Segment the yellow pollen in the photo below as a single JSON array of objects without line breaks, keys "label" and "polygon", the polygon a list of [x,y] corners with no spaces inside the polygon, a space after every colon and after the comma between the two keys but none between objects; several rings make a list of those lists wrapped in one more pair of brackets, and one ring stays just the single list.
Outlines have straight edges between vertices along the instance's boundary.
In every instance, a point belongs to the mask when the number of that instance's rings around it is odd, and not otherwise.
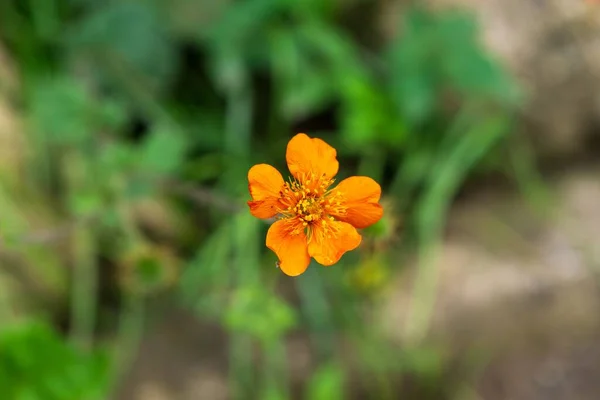
[{"label": "yellow pollen", "polygon": [[[335,220],[334,216],[344,215],[346,208],[343,204],[343,198],[341,192],[330,188],[334,181],[324,176],[317,176],[313,173],[305,173],[286,183],[280,192],[280,201],[282,205],[281,218],[289,221],[289,231],[292,236],[305,232],[310,242],[314,232],[318,234],[317,241],[334,237],[338,234],[336,225],[332,224]],[[319,226],[318,232],[310,228]]]}]

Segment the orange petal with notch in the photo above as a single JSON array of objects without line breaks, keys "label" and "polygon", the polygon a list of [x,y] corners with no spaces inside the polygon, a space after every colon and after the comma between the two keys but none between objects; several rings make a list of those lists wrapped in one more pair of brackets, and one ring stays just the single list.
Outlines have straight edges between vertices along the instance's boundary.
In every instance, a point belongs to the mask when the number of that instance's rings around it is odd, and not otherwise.
[{"label": "orange petal with notch", "polygon": [[312,237],[308,245],[308,253],[319,263],[325,266],[329,266],[338,262],[345,252],[356,249],[360,244],[362,240],[361,236],[352,225],[344,222],[334,221],[329,221],[328,224],[337,232],[329,238],[326,238],[320,226],[313,227]]},{"label": "orange petal with notch", "polygon": [[266,242],[266,246],[274,252],[279,259],[279,266],[286,275],[293,276],[297,276],[303,273],[307,268],[310,262],[310,258],[307,247],[307,239],[303,230],[299,230],[296,234],[295,232],[293,221],[285,220],[279,220],[272,224],[267,233]]},{"label": "orange petal with notch", "polygon": [[290,140],[287,147],[286,158],[289,170],[296,179],[303,180],[303,174],[313,173],[319,177],[325,176],[327,178],[331,178],[337,174],[339,168],[339,164],[336,157],[337,153],[335,149],[322,140],[317,138],[311,138],[303,133],[299,133]]},{"label": "orange petal with notch", "polygon": [[266,219],[274,217],[278,212],[281,207],[279,200],[280,196],[280,192],[284,186],[284,181],[282,175],[273,166],[266,164],[259,164],[253,166],[248,173],[249,190],[252,200],[248,202],[251,214],[257,218]]},{"label": "orange petal with notch", "polygon": [[357,228],[365,228],[379,221],[383,215],[383,207],[378,203],[381,195],[381,188],[379,184],[369,177],[359,176],[355,176],[342,180],[334,190],[342,195],[343,199],[343,204],[346,208],[346,213],[332,214],[337,220],[347,222]]}]

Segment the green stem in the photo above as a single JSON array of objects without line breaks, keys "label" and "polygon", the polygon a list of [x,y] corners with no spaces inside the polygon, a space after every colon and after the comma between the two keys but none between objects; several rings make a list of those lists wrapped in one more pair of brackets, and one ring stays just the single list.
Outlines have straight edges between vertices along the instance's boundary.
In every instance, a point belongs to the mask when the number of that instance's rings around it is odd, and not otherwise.
[{"label": "green stem", "polygon": [[514,176],[520,189],[529,202],[533,212],[538,212],[543,214],[549,211],[551,207],[551,197],[546,186],[535,165],[535,157],[532,153],[530,147],[523,138],[518,138],[511,147],[509,151],[509,155],[512,165]]},{"label": "green stem", "polygon": [[0,293],[0,331],[6,327],[11,325],[16,319],[16,314],[13,310],[11,303],[11,297],[10,299],[11,292],[3,290]]},{"label": "green stem", "polygon": [[[98,278],[96,255],[97,253],[95,236],[91,231],[90,226],[77,226],[72,237],[74,256],[74,263],[71,284],[71,338],[73,342],[85,349],[90,349],[93,342],[96,321]],[[68,152],[65,157],[64,170],[67,176],[69,195],[73,200],[80,192],[86,188],[88,179],[86,166],[81,156],[73,152]]]},{"label": "green stem", "polygon": [[412,298],[413,303],[409,312],[406,328],[406,338],[410,343],[418,342],[423,339],[429,327],[435,305],[438,275],[437,265],[437,254],[442,235],[442,230],[445,223],[445,216],[455,194],[468,172],[477,161],[481,159],[507,130],[508,120],[506,116],[495,117],[489,116],[471,127],[449,153],[446,159],[437,164],[437,168],[431,174],[432,181],[417,211],[417,225],[419,246],[418,251],[418,261],[419,265]]},{"label": "green stem", "polygon": [[263,346],[263,353],[265,357],[265,363],[263,376],[264,388],[268,393],[277,393],[277,399],[289,399],[290,397],[288,381],[286,355],[284,343],[278,339],[273,342],[265,343]]},{"label": "green stem", "polygon": [[145,312],[144,305],[144,297],[133,294],[127,294],[123,296],[124,302],[119,317],[119,328],[116,345],[114,348],[112,374],[110,384],[114,390],[122,379],[125,373],[129,370],[134,358],[138,351],[144,331]]},{"label": "green stem", "polygon": [[232,380],[229,385],[232,390],[232,400],[242,400],[248,398],[248,393],[253,391],[253,386],[254,378],[252,374],[253,368],[252,356],[253,352],[251,339],[246,334],[236,333],[232,335],[230,343],[230,370],[229,377]]},{"label": "green stem", "polygon": [[77,228],[73,237],[73,241],[75,257],[74,258],[75,262],[71,284],[72,288],[71,297],[71,338],[78,345],[85,349],[90,349],[93,343],[96,319],[96,309],[98,278],[97,273],[95,241],[93,236],[89,231],[88,227]]},{"label": "green stem", "polygon": [[325,293],[324,287],[315,263],[311,263],[307,271],[295,280],[299,294],[301,299],[302,307],[308,321],[311,331],[312,341],[322,359],[329,359],[333,354],[335,339],[333,333],[332,318],[331,311]]}]

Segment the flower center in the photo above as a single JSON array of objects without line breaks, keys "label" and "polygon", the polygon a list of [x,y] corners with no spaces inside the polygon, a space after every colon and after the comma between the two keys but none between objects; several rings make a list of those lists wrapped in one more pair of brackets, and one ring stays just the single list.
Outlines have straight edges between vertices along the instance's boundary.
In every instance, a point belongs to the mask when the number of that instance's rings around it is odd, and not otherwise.
[{"label": "flower center", "polygon": [[328,231],[329,222],[334,218],[329,214],[339,215],[345,212],[346,208],[342,204],[341,194],[335,189],[329,190],[335,179],[329,179],[324,176],[317,176],[313,173],[307,173],[302,175],[297,179],[286,182],[284,187],[280,193],[281,197],[281,202],[287,207],[281,211],[285,218],[293,218],[300,222],[303,228],[309,228],[317,225]]}]

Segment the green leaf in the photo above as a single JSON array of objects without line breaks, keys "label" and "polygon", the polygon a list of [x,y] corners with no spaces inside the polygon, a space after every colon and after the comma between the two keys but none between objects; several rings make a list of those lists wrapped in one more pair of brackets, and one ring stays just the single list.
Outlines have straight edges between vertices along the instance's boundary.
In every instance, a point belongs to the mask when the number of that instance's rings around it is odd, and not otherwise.
[{"label": "green leaf", "polygon": [[341,400],[345,398],[344,393],[344,372],[340,366],[333,364],[321,366],[314,374],[308,384],[308,389],[304,399],[308,400]]},{"label": "green leaf", "polygon": [[79,192],[73,195],[72,201],[70,207],[74,215],[81,216],[88,216],[93,214],[102,208],[104,204],[104,201],[100,194],[95,189],[97,188],[85,188],[88,190]]},{"label": "green leaf", "polygon": [[304,117],[323,108],[328,101],[332,99],[335,92],[335,82],[332,68],[315,62],[314,58],[304,52],[299,41],[292,33],[283,30],[273,35],[271,42],[271,61],[276,83],[275,87],[279,90],[280,106],[285,117],[291,120]]},{"label": "green leaf", "polygon": [[52,143],[64,145],[80,145],[90,138],[93,128],[93,117],[92,106],[83,88],[74,81],[66,78],[55,78],[38,81],[30,98],[31,111],[35,128],[38,133],[42,134]]},{"label": "green leaf", "polygon": [[81,54],[88,51],[94,58],[94,64],[96,73],[101,76],[106,76],[106,72],[103,68],[109,59],[113,63],[124,64],[124,71],[134,71],[141,76],[152,88],[159,89],[164,88],[175,75],[177,64],[177,55],[165,27],[165,23],[161,17],[151,5],[144,2],[111,2],[96,9],[86,18],[78,23],[68,34],[67,39],[72,49],[77,51]]},{"label": "green leaf", "polygon": [[471,94],[485,96],[509,103],[516,101],[518,95],[515,83],[501,67],[500,63],[488,54],[479,40],[479,31],[473,16],[467,13],[456,12],[449,13],[440,19],[436,27],[440,42],[440,48],[445,49],[442,66],[443,72],[449,81],[459,89]]},{"label": "green leaf", "polygon": [[359,150],[373,144],[383,144],[398,147],[404,143],[406,131],[403,121],[394,108],[392,101],[378,85],[361,76],[348,76],[342,85],[343,105],[341,112],[341,119],[342,131],[350,147]]},{"label": "green leaf", "polygon": [[207,37],[209,45],[216,50],[220,48],[228,49],[237,48],[243,52],[248,51],[250,47],[262,46],[261,41],[257,41],[257,35],[264,33],[263,28],[267,25],[267,21],[280,10],[280,5],[286,0],[250,0],[239,3],[230,4],[229,8],[208,33]]},{"label": "green leaf", "polygon": [[389,63],[392,69],[390,77],[390,90],[397,105],[410,124],[420,124],[434,109],[437,93],[437,86],[438,74],[436,67],[435,43],[428,26],[432,22],[426,16],[416,12],[406,17],[406,28],[401,40],[397,40],[395,45],[391,50]]},{"label": "green leaf", "polygon": [[0,399],[63,400],[86,400],[101,397],[107,389],[108,365],[105,354],[97,351],[90,354],[82,353],[72,347],[47,325],[35,321],[14,326],[0,333]]},{"label": "green leaf", "polygon": [[175,173],[181,165],[184,159],[187,147],[187,141],[182,132],[172,126],[165,124],[161,124],[154,129],[144,141],[140,150],[140,157],[137,166],[140,172],[145,175],[161,176]]},{"label": "green leaf", "polygon": [[224,317],[224,323],[231,331],[250,334],[255,338],[266,343],[276,340],[286,333],[296,325],[296,316],[293,309],[273,294],[266,292],[264,287],[245,287],[238,290],[235,295],[234,300]]},{"label": "green leaf", "polygon": [[451,11],[452,12],[433,13],[416,7],[411,9],[405,14],[402,35],[395,40],[389,52],[390,78],[391,82],[390,89],[398,107],[411,124],[419,124],[425,121],[436,109],[437,98],[443,89],[452,88],[464,97],[475,96],[479,99],[500,102],[508,106],[514,105],[520,98],[515,83],[496,60],[487,53],[479,41],[479,33],[474,18],[469,14]]}]

